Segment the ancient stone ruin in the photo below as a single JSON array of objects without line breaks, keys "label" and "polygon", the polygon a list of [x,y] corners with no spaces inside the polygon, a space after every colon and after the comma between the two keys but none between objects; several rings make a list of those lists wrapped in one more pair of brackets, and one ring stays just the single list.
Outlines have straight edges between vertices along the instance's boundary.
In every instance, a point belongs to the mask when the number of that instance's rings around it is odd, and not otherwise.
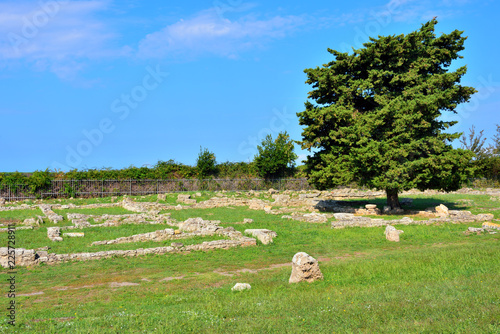
[{"label": "ancient stone ruin", "polygon": [[399,234],[404,233],[402,230],[398,230],[393,226],[388,225],[386,228],[384,233],[385,233],[386,238],[388,241],[399,242],[400,240]]},{"label": "ancient stone ruin", "polygon": [[318,261],[311,256],[304,252],[299,252],[294,255],[292,261],[292,270],[291,275],[289,279],[289,283],[297,283],[305,281],[308,282],[312,282],[323,279],[323,275],[320,271]]}]

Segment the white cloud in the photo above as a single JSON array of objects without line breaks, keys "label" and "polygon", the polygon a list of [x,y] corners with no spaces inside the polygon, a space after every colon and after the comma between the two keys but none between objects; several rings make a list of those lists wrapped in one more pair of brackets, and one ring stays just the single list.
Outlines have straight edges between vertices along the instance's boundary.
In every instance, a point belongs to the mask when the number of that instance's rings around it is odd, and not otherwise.
[{"label": "white cloud", "polygon": [[275,39],[283,38],[300,26],[305,24],[306,20],[302,17],[296,16],[276,16],[262,21],[253,16],[249,15],[233,21],[219,16],[214,9],[202,11],[190,19],[181,20],[158,31],[147,35],[139,44],[138,55],[145,58],[154,57],[179,56],[195,56],[201,54],[212,54],[223,56],[234,57],[241,51],[265,45],[266,43]]},{"label": "white cloud", "polygon": [[65,77],[83,67],[82,60],[106,57],[121,51],[113,50],[109,45],[116,36],[105,24],[93,16],[95,14],[106,9],[108,5],[108,0],[80,1],[73,1],[49,0],[38,2],[8,2],[0,4],[0,63],[13,62],[19,60],[26,60],[39,69],[49,69],[60,76]]}]

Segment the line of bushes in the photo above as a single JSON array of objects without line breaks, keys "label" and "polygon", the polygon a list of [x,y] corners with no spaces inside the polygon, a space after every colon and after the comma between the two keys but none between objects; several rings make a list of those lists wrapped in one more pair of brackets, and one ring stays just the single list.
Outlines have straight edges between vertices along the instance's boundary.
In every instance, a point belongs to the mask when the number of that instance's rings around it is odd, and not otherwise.
[{"label": "line of bushes", "polygon": [[[191,179],[200,178],[200,174],[197,166],[191,166],[176,162],[172,160],[160,161],[152,167],[139,167],[131,166],[127,168],[119,169],[108,168],[80,170],[75,169],[67,172],[46,170],[29,173],[14,172],[12,173],[0,173],[0,190],[10,185],[26,185],[28,188],[28,192],[34,194],[39,190],[50,186],[52,180],[126,180],[130,179],[134,180],[157,179]],[[204,178],[243,179],[259,177],[255,162],[223,162],[215,165],[215,168],[210,175],[203,175]],[[302,167],[300,166],[284,177],[300,178],[305,177]]]}]

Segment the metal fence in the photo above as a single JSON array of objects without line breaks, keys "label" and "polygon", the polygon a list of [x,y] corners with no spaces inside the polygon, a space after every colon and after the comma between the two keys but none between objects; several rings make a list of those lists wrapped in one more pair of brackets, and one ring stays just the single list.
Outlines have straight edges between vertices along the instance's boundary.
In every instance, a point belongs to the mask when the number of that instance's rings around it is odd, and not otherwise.
[{"label": "metal fence", "polygon": [[42,189],[34,191],[27,185],[5,185],[0,188],[0,197],[4,198],[9,201],[29,199],[76,197],[99,197],[129,195],[140,195],[192,191],[217,191],[221,190],[232,191],[265,190],[272,188],[279,190],[309,190],[314,189],[305,178],[302,179],[274,179],[270,180],[260,179],[171,179],[167,180],[163,179],[157,180],[53,180],[50,185]]}]

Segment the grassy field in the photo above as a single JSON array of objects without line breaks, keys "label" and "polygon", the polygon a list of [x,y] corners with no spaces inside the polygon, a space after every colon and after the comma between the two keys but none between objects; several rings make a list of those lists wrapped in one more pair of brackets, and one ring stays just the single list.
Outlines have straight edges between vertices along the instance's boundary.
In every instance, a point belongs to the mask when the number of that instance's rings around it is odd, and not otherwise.
[{"label": "grassy field", "polygon": [[[16,328],[7,324],[8,291],[7,270],[2,269],[0,277],[5,297],[0,299],[1,309],[0,332],[13,333],[332,333],[500,333],[500,234],[467,235],[463,233],[469,226],[480,227],[481,223],[395,226],[404,231],[398,244],[385,241],[383,227],[332,229],[329,223],[318,224],[289,220],[244,207],[229,208],[172,210],[172,218],[179,220],[195,217],[221,221],[221,226],[231,226],[240,231],[249,228],[267,228],[279,233],[273,244],[234,249],[68,263],[16,269]],[[85,238],[66,239],[59,243],[51,243],[46,237],[46,227],[16,232],[16,245],[27,249],[51,245],[51,252],[59,253],[156,247],[170,244],[154,242],[89,247],[91,241],[108,239],[167,228],[167,225],[123,225],[118,227],[84,229]],[[474,213],[493,213],[498,220],[500,203],[482,195],[413,196],[415,210],[443,203],[451,209],[468,210]],[[303,251],[318,259],[325,280],[312,283],[288,284],[293,254]],[[23,210],[12,216],[0,212],[0,221],[19,219],[42,213],[37,211]],[[240,292],[230,291],[237,282],[251,284],[252,289]],[[215,239],[211,237],[181,240],[186,244]],[[236,224],[245,218],[255,219],[253,224]],[[1,233],[0,240],[7,246],[7,233]],[[372,203],[384,206],[384,199],[374,199]],[[402,216],[387,216],[389,220]],[[202,199],[211,197],[204,193]]]}]

